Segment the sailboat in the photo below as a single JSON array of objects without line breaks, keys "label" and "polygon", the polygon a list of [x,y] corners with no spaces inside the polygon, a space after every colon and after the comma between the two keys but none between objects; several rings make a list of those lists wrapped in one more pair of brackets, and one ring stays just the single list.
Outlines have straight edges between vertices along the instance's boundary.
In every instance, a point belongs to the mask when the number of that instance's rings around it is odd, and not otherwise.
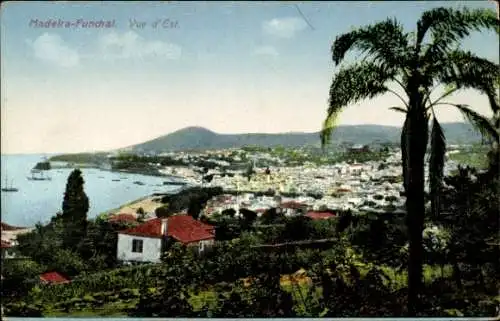
[{"label": "sailboat", "polygon": [[[33,170],[31,172],[31,177],[27,177],[29,181],[30,180],[38,181],[47,180],[51,180],[51,177],[45,176],[43,175],[43,171]],[[35,173],[40,173],[40,176],[35,176]]]},{"label": "sailboat", "polygon": [[3,192],[18,192],[18,188],[13,187],[12,184],[11,184],[10,188],[7,184],[7,178],[6,176],[5,183],[5,187],[4,187],[0,190]]}]

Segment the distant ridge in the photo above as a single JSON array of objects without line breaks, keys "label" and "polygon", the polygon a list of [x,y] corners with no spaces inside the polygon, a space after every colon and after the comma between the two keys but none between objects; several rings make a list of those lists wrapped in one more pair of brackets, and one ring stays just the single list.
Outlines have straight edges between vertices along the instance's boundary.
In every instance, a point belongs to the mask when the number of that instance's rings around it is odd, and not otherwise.
[{"label": "distant ridge", "polygon": [[[300,132],[280,133],[256,133],[234,134],[220,134],[202,127],[193,126],[184,128],[163,136],[135,145],[122,149],[137,152],[154,152],[196,150],[204,150],[234,148],[253,145],[264,147],[271,147],[280,146],[289,147],[320,146],[319,132],[309,133]],[[332,135],[332,144],[336,145],[341,143],[354,144],[368,144],[385,142],[392,143],[399,143],[401,131],[400,127],[377,125],[344,125],[336,128]],[[446,123],[442,124],[448,144],[468,144],[480,142],[481,136],[475,132],[469,123]]]}]

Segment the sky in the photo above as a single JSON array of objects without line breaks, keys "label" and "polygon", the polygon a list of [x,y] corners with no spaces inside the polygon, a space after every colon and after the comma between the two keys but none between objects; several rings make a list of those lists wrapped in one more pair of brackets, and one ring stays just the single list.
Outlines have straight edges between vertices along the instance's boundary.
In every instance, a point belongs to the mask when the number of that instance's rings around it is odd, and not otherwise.
[{"label": "sky", "polygon": [[[361,26],[396,17],[408,31],[413,31],[422,12],[438,6],[457,6],[497,8],[491,1],[401,2],[385,1],[369,2],[173,2],[3,2],[1,8],[1,153],[53,153],[110,150],[136,144],[188,126],[202,126],[219,133],[276,132],[313,132],[319,130],[326,115],[329,87],[336,68],[332,62],[330,48],[336,36]],[[339,118],[339,124],[376,124],[400,126],[403,120],[402,115],[387,108],[400,104],[397,98],[387,95],[348,106]],[[463,47],[498,62],[498,37],[491,33],[475,33],[463,43]],[[450,99],[468,104],[488,116],[488,103],[486,98],[474,92],[464,91]],[[463,121],[460,113],[444,107],[437,112],[441,122]],[[54,27],[46,26],[49,19],[62,22]]]}]

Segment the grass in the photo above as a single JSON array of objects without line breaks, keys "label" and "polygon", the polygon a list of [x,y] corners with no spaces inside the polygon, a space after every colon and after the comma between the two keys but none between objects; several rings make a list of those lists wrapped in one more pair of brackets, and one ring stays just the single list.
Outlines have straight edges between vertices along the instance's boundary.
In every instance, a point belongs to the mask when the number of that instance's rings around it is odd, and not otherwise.
[{"label": "grass", "polygon": [[94,308],[92,309],[86,308],[79,310],[75,309],[68,312],[63,311],[59,310],[50,310],[43,313],[43,317],[97,317],[101,316],[110,317],[123,317],[127,316],[127,310],[135,307],[139,300],[133,300],[128,302],[119,301],[108,303],[100,307]]},{"label": "grass", "polygon": [[217,293],[213,290],[208,290],[206,291],[202,291],[196,294],[192,293],[191,296],[188,301],[191,305],[195,311],[200,311],[203,306],[207,304],[210,308],[214,307],[217,303]]},{"label": "grass", "polygon": [[474,149],[470,151],[463,150],[457,153],[449,155],[449,158],[463,165],[467,165],[479,169],[485,169],[488,165],[487,150],[478,149]]}]

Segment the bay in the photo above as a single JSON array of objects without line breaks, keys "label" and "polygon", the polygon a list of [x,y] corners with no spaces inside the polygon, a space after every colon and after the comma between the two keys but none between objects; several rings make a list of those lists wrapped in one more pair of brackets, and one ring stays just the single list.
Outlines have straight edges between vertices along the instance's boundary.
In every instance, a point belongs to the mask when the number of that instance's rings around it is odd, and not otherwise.
[{"label": "bay", "polygon": [[[19,192],[1,192],[1,221],[11,225],[31,227],[38,222],[45,223],[49,222],[51,217],[61,210],[67,179],[73,169],[54,169],[44,172],[45,176],[50,176],[52,180],[38,181],[28,180],[31,170],[36,163],[51,155],[1,155],[1,187],[17,187]],[[148,176],[137,174],[119,173],[90,168],[81,168],[84,181],[84,190],[88,197],[90,205],[88,218],[93,218],[106,211],[119,207],[124,204],[155,193],[169,193],[179,189],[179,185],[162,185],[167,179],[163,177]],[[145,185],[135,185],[133,181],[140,181]]]}]

